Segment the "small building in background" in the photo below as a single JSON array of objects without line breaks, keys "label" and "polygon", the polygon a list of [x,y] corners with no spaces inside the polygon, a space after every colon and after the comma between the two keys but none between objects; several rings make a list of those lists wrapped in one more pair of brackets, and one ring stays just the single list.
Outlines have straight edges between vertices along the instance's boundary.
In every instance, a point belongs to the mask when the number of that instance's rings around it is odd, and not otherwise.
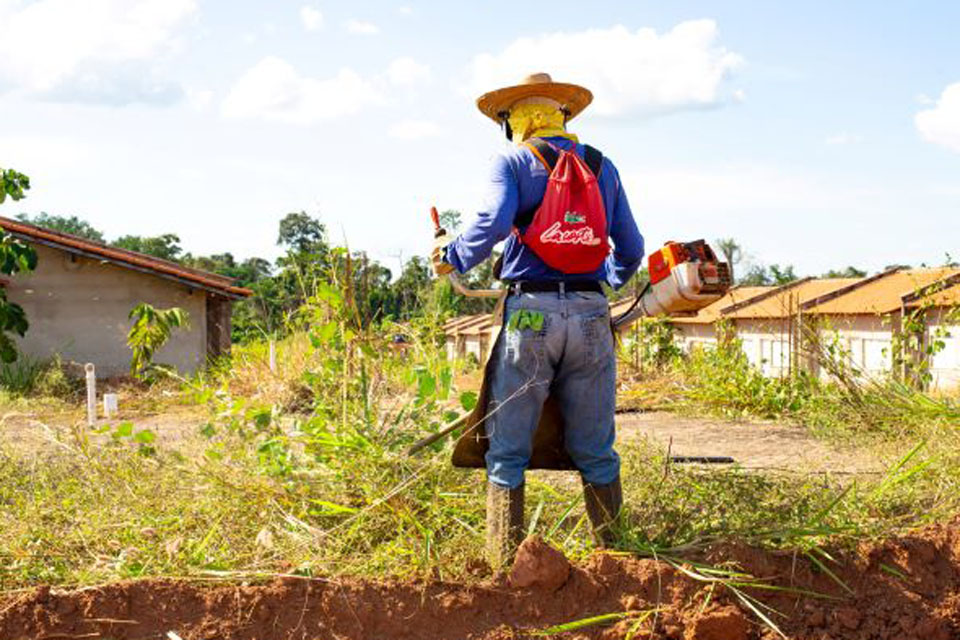
[{"label": "small building in background", "polygon": [[960,388],[960,271],[955,271],[922,289],[903,296],[902,303],[905,311],[923,324],[924,335],[923,348],[930,351],[927,373],[929,374],[929,387],[935,391],[946,391]]},{"label": "small building in background", "polygon": [[189,327],[175,332],[165,346],[156,354],[155,361],[188,373],[201,368],[211,359],[229,353],[230,343],[232,302],[253,294],[250,290],[235,286],[232,279],[135,252],[111,247],[73,235],[54,231],[6,218],[0,218],[0,228],[33,247],[38,255],[38,266],[33,272],[18,274],[4,283],[8,299],[24,307],[29,324],[26,337],[17,339],[19,350],[28,358],[46,360],[58,356],[67,362],[94,363],[99,378],[122,375],[129,371],[131,356],[126,337],[131,325],[128,315],[137,304],[147,303],[159,308],[181,307],[189,314]]},{"label": "small building in background", "polygon": [[446,351],[448,359],[473,357],[480,364],[485,363],[493,346],[493,342],[500,328],[500,324],[495,322],[493,314],[473,314],[475,315],[462,316],[451,319],[443,326],[446,337]]},{"label": "small building in background", "polygon": [[777,287],[736,304],[721,309],[720,316],[731,323],[749,362],[767,376],[775,377],[784,376],[805,365],[800,347],[802,339],[802,305],[808,301],[856,282],[853,278],[814,279],[805,278]]},{"label": "small building in background", "polygon": [[717,342],[717,323],[721,318],[724,309],[758,299],[776,288],[771,286],[737,286],[730,289],[727,294],[715,302],[699,311],[696,315],[671,317],[670,321],[674,328],[676,341],[685,353],[690,353],[693,349],[715,346]]},{"label": "small building in background", "polygon": [[[668,318],[676,344],[686,353],[717,345],[719,323],[726,323],[731,336],[738,338],[748,362],[768,377],[782,377],[801,370],[824,376],[829,375],[820,369],[817,350],[829,344],[836,354],[844,355],[851,372],[876,377],[892,374],[905,378],[910,372],[893,370],[896,333],[901,331],[901,318],[905,311],[923,335],[919,351],[907,355],[929,373],[928,387],[939,390],[960,388],[960,269],[947,267],[927,269],[891,269],[866,278],[807,278],[777,286],[736,286],[723,297],[692,316],[675,316]],[[485,362],[499,328],[488,314],[455,318],[445,325],[449,358],[474,356],[481,363]],[[630,348],[645,338],[641,320],[621,333],[622,343]],[[611,302],[612,319],[628,311],[634,298]],[[632,349],[638,365],[641,349]]]},{"label": "small building in background", "polygon": [[[859,279],[842,288],[807,301],[803,306],[802,312],[809,325],[815,323],[823,344],[833,344],[847,354],[849,367],[863,375],[878,376],[890,373],[905,374],[893,370],[895,353],[898,348],[893,338],[901,329],[904,300],[957,271],[951,268],[905,269],[895,268],[867,278]],[[907,354],[915,360],[922,359],[922,354]]]}]

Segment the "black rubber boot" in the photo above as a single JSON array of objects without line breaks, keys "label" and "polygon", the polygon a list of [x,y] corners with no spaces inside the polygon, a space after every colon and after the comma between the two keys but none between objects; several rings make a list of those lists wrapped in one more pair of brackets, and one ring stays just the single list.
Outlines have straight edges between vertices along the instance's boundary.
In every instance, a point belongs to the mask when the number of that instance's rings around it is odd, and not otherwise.
[{"label": "black rubber boot", "polygon": [[499,572],[507,568],[513,561],[517,548],[522,540],[524,531],[524,484],[513,490],[488,482],[487,487],[486,520],[487,554],[490,565],[494,572]]},{"label": "black rubber boot", "polygon": [[596,485],[584,482],[584,495],[586,511],[591,522],[595,539],[598,545],[605,548],[609,548],[613,546],[616,540],[613,529],[622,507],[622,491],[619,475],[613,482],[605,485]]}]

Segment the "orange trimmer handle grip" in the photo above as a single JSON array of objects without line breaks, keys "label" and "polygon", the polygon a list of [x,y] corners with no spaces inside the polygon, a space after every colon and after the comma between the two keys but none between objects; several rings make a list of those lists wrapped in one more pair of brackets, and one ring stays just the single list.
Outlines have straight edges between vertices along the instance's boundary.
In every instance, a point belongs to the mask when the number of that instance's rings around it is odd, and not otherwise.
[{"label": "orange trimmer handle grip", "polygon": [[439,214],[435,206],[431,206],[430,211],[430,215],[434,226],[435,238],[445,234],[446,232],[440,225]]}]

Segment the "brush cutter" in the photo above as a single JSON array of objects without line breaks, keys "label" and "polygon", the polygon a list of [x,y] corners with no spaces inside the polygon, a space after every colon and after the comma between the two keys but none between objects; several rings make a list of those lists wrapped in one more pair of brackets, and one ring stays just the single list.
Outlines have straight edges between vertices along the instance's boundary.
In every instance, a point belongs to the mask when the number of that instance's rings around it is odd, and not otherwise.
[{"label": "brush cutter", "polygon": [[[659,315],[690,315],[721,298],[731,286],[729,266],[719,260],[707,243],[702,240],[686,243],[670,242],[647,258],[650,281],[628,307],[611,320],[611,331],[622,331],[641,318]],[[481,468],[485,466],[484,457],[488,446],[484,424],[489,412],[489,383],[494,366],[493,357],[487,361],[476,407],[441,431],[418,442],[409,450],[411,454],[462,428],[454,450],[452,460],[454,467]],[[564,422],[557,401],[548,395],[534,436],[533,451],[528,469],[576,470],[564,446]],[[455,290],[464,296],[500,299],[493,316],[496,324],[501,327],[491,353],[496,353],[498,344],[503,337],[503,302],[508,292],[504,289],[475,290],[465,287],[453,272],[448,276]],[[440,226],[437,214],[434,207],[431,212],[437,238],[447,233]]]}]

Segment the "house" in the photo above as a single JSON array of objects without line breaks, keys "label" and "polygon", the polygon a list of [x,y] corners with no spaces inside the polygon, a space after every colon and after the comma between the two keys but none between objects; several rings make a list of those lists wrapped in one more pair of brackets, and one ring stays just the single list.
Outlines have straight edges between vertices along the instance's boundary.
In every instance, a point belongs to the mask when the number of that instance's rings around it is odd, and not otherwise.
[{"label": "house", "polygon": [[235,286],[230,278],[194,269],[139,253],[111,247],[79,237],[0,217],[0,228],[33,247],[39,259],[34,272],[17,274],[4,284],[9,300],[23,306],[30,325],[25,337],[18,340],[19,350],[28,357],[43,360],[58,356],[69,362],[94,363],[98,377],[122,375],[129,370],[131,354],[125,339],[131,325],[128,315],[136,304],[148,303],[158,308],[180,307],[189,314],[189,328],[176,332],[154,358],[156,362],[171,365],[183,372],[192,372],[204,366],[208,360],[227,353],[230,347],[232,302],[253,294],[250,290]]},{"label": "house", "polygon": [[[960,268],[909,269],[895,268],[864,278],[807,278],[777,286],[740,286],[732,288],[725,296],[691,316],[669,317],[676,343],[686,352],[718,343],[718,324],[723,320],[739,340],[749,362],[768,376],[783,376],[800,369],[826,376],[813,352],[815,343],[839,347],[853,370],[871,376],[891,374],[897,342],[895,335],[904,330],[902,318],[906,313],[911,330],[921,332],[920,347],[907,356],[919,361],[929,376],[929,387],[944,390],[960,387]],[[462,357],[471,352],[482,362],[486,358],[498,326],[493,326],[488,315],[457,318],[447,324],[448,355]],[[630,309],[633,298],[611,302],[611,316],[615,318]],[[622,335],[626,344],[637,337],[629,329]],[[892,372],[903,376],[906,370]]]},{"label": "house", "polygon": [[776,377],[786,375],[797,368],[805,365],[801,351],[803,305],[811,300],[855,283],[859,278],[837,278],[821,279],[805,278],[777,287],[721,309],[720,316],[730,321],[734,329],[749,362],[768,376]]},{"label": "house", "polygon": [[[959,271],[950,268],[914,269],[894,268],[870,277],[857,280],[849,285],[809,300],[803,305],[802,312],[808,323],[816,322],[821,341],[837,343],[847,354],[849,364],[855,371],[874,376],[892,372],[896,347],[893,337],[901,330],[903,313],[906,308],[904,299],[913,300],[913,304],[920,304],[922,296],[918,295],[929,286]],[[910,357],[920,357],[918,353]]]},{"label": "house", "polygon": [[930,376],[929,385],[931,389],[944,391],[960,388],[960,271],[955,271],[920,290],[909,293],[901,298],[903,307],[917,322],[922,322],[924,334],[923,347],[930,350],[927,372]]},{"label": "house", "polygon": [[771,286],[737,286],[730,289],[723,297],[691,316],[677,316],[670,319],[671,324],[674,328],[676,342],[686,353],[690,353],[694,348],[716,345],[717,341],[717,321],[721,319],[723,309],[757,299],[775,288]]},{"label": "house", "polygon": [[476,314],[451,319],[443,326],[446,336],[446,347],[447,357],[451,359],[473,357],[481,364],[485,363],[493,346],[493,342],[500,328],[500,324],[496,322],[492,314]]}]

